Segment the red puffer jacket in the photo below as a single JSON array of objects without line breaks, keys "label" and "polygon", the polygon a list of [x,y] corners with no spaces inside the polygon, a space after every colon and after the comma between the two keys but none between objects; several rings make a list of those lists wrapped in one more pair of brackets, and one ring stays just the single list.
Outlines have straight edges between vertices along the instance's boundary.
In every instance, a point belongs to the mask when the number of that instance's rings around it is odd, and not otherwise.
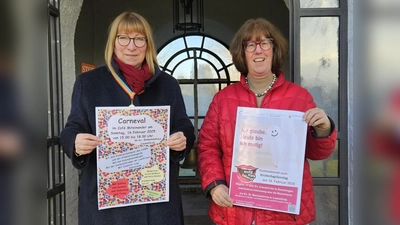
[{"label": "red puffer jacket", "polygon": [[[201,179],[202,187],[207,196],[210,197],[209,192],[212,188],[219,184],[224,184],[229,186],[233,145],[233,141],[236,119],[237,106],[250,107],[257,107],[256,98],[250,90],[244,80],[244,76],[242,76],[240,81],[227,87],[216,94],[210,105],[199,134],[198,143],[198,160],[199,172]],[[213,222],[222,225],[242,225],[259,224],[266,225],[270,224],[279,225],[306,224],[316,219],[315,210],[313,184],[308,161],[305,159],[300,211],[299,215],[290,214],[286,213],[236,206],[230,208],[220,207],[211,200],[209,211],[209,216]],[[261,105],[262,108],[293,110],[305,112],[309,109],[317,107],[308,91],[298,85],[284,80],[284,76],[282,72],[276,74],[278,78],[276,84],[272,88],[265,96]],[[309,127],[307,136],[306,147],[306,158],[314,160],[326,159],[334,151],[337,135],[333,121],[331,119],[332,127],[331,136],[324,138],[316,138],[313,134],[313,129]]]}]

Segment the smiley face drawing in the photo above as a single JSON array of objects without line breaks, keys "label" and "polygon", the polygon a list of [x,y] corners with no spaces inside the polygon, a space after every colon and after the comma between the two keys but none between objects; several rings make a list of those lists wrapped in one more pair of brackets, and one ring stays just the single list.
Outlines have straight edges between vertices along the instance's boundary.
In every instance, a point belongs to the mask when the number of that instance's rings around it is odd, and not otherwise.
[{"label": "smiley face drawing", "polygon": [[277,126],[271,126],[268,131],[267,133],[268,133],[273,137],[277,137],[279,134],[280,128]]}]

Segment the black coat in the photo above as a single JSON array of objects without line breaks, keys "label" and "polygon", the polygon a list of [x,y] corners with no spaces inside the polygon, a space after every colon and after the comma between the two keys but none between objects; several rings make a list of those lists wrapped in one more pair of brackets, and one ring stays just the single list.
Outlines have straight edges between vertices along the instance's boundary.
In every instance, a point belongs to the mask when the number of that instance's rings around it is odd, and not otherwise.
[{"label": "black coat", "polygon": [[80,183],[79,198],[79,225],[86,225],[154,225],[176,225],[183,224],[183,211],[178,178],[179,172],[178,164],[192,148],[195,138],[193,126],[187,115],[180,87],[176,79],[157,68],[154,76],[146,82],[146,87],[143,93],[135,96],[134,106],[151,106],[170,105],[170,134],[182,131],[187,139],[187,145],[185,151],[178,152],[170,149],[170,178],[169,202],[157,203],[98,210],[97,189],[97,176],[96,151],[94,150],[91,154],[84,156],[84,164],[79,164],[79,158],[74,155],[75,141],[77,133],[90,133],[95,135],[96,130],[95,115],[95,107],[104,106],[121,106],[126,107],[131,103],[128,95],[119,85],[113,77],[107,67],[103,66],[80,75],[75,82],[72,97],[71,111],[66,124],[60,136],[61,144],[66,155],[70,158],[74,166],[83,171]]}]

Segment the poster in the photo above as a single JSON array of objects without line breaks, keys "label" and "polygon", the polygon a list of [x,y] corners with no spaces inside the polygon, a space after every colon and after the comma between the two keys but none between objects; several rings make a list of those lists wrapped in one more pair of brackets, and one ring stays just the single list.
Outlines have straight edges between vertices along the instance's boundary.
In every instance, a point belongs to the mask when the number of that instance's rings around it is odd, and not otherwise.
[{"label": "poster", "polygon": [[294,214],[299,214],[305,152],[305,148],[307,129],[307,124],[301,119],[304,113],[295,111],[256,108],[238,107],[234,141],[229,194],[232,199],[234,205],[256,208],[289,213]]},{"label": "poster", "polygon": [[134,205],[156,203],[169,201],[169,148],[166,144],[169,134],[169,122],[170,106],[158,106],[156,107],[96,107],[96,125],[97,123],[96,135],[101,139],[101,143],[97,148],[97,169],[98,205],[99,210],[110,208]]}]

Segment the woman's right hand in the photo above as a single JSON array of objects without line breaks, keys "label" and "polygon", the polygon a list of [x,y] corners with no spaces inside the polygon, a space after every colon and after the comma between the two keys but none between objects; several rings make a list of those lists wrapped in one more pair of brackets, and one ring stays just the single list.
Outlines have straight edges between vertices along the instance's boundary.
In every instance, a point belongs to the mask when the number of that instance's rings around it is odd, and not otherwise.
[{"label": "woman's right hand", "polygon": [[87,133],[81,133],[77,135],[75,141],[75,152],[80,155],[84,155],[89,154],[101,143],[101,139],[94,135]]},{"label": "woman's right hand", "polygon": [[231,207],[233,206],[232,202],[233,203],[232,199],[229,196],[228,188],[227,186],[223,184],[220,184],[215,187],[211,189],[210,193],[212,197],[212,200],[218,205],[222,207]]}]

